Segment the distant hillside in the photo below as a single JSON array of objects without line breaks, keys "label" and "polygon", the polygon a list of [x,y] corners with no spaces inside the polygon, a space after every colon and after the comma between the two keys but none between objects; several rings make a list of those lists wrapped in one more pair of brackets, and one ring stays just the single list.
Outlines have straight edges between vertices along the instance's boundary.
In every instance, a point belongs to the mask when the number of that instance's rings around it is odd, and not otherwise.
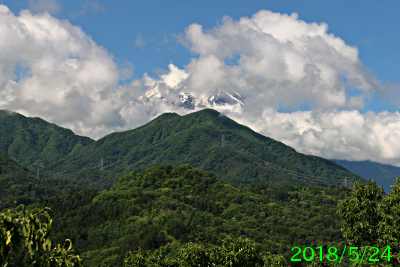
[{"label": "distant hillside", "polygon": [[[218,177],[226,181],[242,184],[253,183],[281,184],[288,183],[303,185],[317,184],[321,185],[336,184],[343,184],[346,176],[351,182],[364,180],[331,161],[318,157],[305,155],[297,153],[294,149],[272,139],[261,135],[244,126],[239,124],[214,110],[206,109],[183,116],[170,113],[164,114],[143,126],[129,131],[111,134],[95,142],[74,151],[51,166],[53,172],[72,177],[88,184],[94,183],[99,188],[108,187],[116,183],[116,177],[126,174],[133,169],[139,171],[152,166],[166,163],[177,164],[189,164],[214,173]],[[103,172],[100,171],[101,158],[103,161]]]},{"label": "distant hillside", "polygon": [[366,180],[374,179],[378,185],[382,186],[386,193],[392,192],[390,186],[394,185],[395,182],[392,180],[396,177],[400,177],[400,167],[368,161],[357,161],[335,160],[331,160],[342,166],[348,170],[359,175]]},{"label": "distant hillside", "polygon": [[41,175],[37,178],[37,173],[33,173],[26,168],[1,153],[0,154],[0,210],[14,204],[13,201],[15,201],[19,204],[28,204],[39,200],[43,198],[64,194],[70,189],[73,188],[77,190],[83,191],[86,187],[76,182],[63,179],[57,179],[50,177],[47,175]]},{"label": "distant hillside", "polygon": [[0,152],[15,160],[28,168],[35,169],[42,166],[46,166],[64,157],[76,149],[90,144],[93,140],[89,138],[76,135],[70,130],[47,122],[39,118],[31,118],[15,113],[4,110],[0,110]]},{"label": "distant hillside", "polygon": [[166,113],[141,127],[128,131],[110,134],[96,141],[83,137],[74,135],[72,131],[54,125],[37,118],[27,118],[17,114],[9,116],[4,110],[0,119],[0,150],[32,169],[40,165],[44,171],[55,177],[73,179],[97,188],[108,188],[116,184],[119,176],[127,174],[133,169],[139,171],[155,165],[169,163],[177,165],[188,164],[212,172],[225,181],[243,184],[254,183],[312,185],[344,184],[345,176],[351,182],[364,180],[333,162],[319,157],[304,155],[281,143],[257,133],[245,126],[239,124],[214,110],[206,109],[184,116],[180,116],[174,113]]}]

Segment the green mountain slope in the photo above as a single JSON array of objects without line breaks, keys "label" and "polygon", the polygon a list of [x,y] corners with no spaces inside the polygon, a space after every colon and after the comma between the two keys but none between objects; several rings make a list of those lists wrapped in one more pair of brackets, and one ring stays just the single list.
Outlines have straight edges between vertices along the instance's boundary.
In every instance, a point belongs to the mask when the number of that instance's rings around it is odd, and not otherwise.
[{"label": "green mountain slope", "polygon": [[331,160],[333,161],[350,171],[360,176],[366,180],[374,179],[378,185],[383,187],[386,194],[393,190],[389,187],[394,185],[396,183],[392,180],[396,177],[400,177],[400,167],[368,161],[357,161],[335,160]]},{"label": "green mountain slope", "polygon": [[15,160],[21,164],[31,169],[42,168],[66,156],[74,150],[87,145],[94,141],[89,138],[76,135],[70,130],[47,122],[39,118],[29,118],[22,115],[4,110],[0,110],[0,152]]},{"label": "green mountain slope", "polygon": [[110,134],[96,141],[86,137],[77,136],[71,131],[47,122],[39,118],[28,118],[18,114],[0,110],[0,151],[32,170],[39,168],[54,177],[72,179],[99,189],[108,188],[116,184],[119,176],[127,174],[133,169],[139,171],[149,167],[166,163],[177,164],[188,164],[212,172],[225,181],[242,184],[253,183],[312,185],[344,184],[345,178],[351,183],[361,178],[331,161],[319,157],[304,155],[285,145],[270,138],[261,135],[211,109],[205,109],[185,116],[170,113],[164,114],[143,126],[129,131]]},{"label": "green mountain slope", "polygon": [[345,244],[340,229],[340,219],[336,211],[338,200],[348,197],[351,190],[344,187],[330,186],[325,188],[316,186],[307,187],[288,185],[273,186],[258,184],[240,185],[227,183],[217,178],[211,173],[186,165],[177,166],[163,165],[144,170],[140,173],[133,172],[120,178],[118,186],[99,192],[86,192],[82,194],[71,191],[66,195],[45,199],[36,207],[49,206],[52,210],[54,220],[52,242],[62,242],[67,238],[71,238],[75,249],[81,254],[86,266],[121,266],[124,255],[129,250],[164,247],[170,255],[174,255],[181,245],[188,242],[200,242],[206,245],[210,244],[219,245],[226,236],[239,237],[247,237],[261,244],[262,250],[285,255],[289,261],[294,254],[291,250],[295,245],[303,248],[309,246],[313,247],[322,246],[326,248],[334,246],[341,252]]},{"label": "green mountain slope", "polygon": [[[51,166],[53,172],[61,174],[66,177],[71,177],[100,188],[108,187],[116,183],[116,178],[127,173],[133,169],[139,171],[152,166],[166,163],[177,164],[189,164],[214,173],[223,180],[242,184],[253,183],[266,183],[270,184],[287,183],[302,185],[313,185],[343,184],[346,176],[350,182],[363,179],[333,162],[319,157],[304,155],[285,145],[270,138],[263,136],[209,108],[183,116],[175,114],[164,114],[145,125],[133,130],[117,133],[113,133],[95,142],[74,151]],[[103,172],[100,171],[100,164],[103,158]]]},{"label": "green mountain slope", "polygon": [[85,186],[77,182],[64,179],[56,179],[43,174],[38,177],[37,174],[30,171],[26,168],[1,153],[0,154],[0,211],[1,209],[11,206],[15,200],[19,204],[28,204],[39,200],[42,198],[65,194],[69,189],[73,188],[77,190],[84,190]]}]

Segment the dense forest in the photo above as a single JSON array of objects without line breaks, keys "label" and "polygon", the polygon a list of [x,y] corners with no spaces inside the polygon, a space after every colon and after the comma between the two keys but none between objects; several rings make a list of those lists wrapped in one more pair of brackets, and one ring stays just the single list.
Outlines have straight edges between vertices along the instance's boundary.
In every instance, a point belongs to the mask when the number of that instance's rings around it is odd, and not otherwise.
[{"label": "dense forest", "polygon": [[0,154],[0,210],[7,207],[12,206],[13,201],[15,201],[19,204],[29,204],[37,201],[42,198],[65,194],[71,188],[82,191],[87,187],[77,181],[54,178],[46,174],[40,174],[38,172],[34,173],[1,153]]},{"label": "dense forest", "polygon": [[71,189],[66,195],[46,198],[33,206],[38,208],[50,206],[54,220],[52,240],[59,243],[67,238],[71,238],[75,249],[81,254],[86,266],[121,266],[126,252],[140,248],[147,250],[163,247],[171,257],[188,242],[194,242],[206,245],[221,245],[225,237],[249,238],[259,244],[261,251],[281,254],[290,261],[292,247],[321,246],[325,248],[335,245],[338,249],[344,246],[344,240],[340,230],[339,217],[336,212],[338,200],[348,197],[351,191],[349,188],[334,186],[325,187],[313,186],[309,187],[288,185],[273,186],[262,184],[239,185],[222,181],[213,174],[187,165],[176,166],[170,165],[161,165],[144,170],[139,173],[133,172],[120,178],[117,186],[103,191],[87,191],[82,194]]},{"label": "dense forest", "polygon": [[[31,204],[26,208],[6,209],[0,212],[0,242],[2,246],[0,264],[15,261],[22,261],[20,266],[96,266],[206,266],[212,263],[216,266],[396,266],[400,263],[400,231],[398,222],[400,218],[400,184],[395,185],[390,195],[383,195],[383,190],[371,179],[367,185],[357,182],[352,189],[332,185],[328,187],[282,185],[274,186],[258,184],[238,185],[222,181],[209,172],[186,165],[162,165],[120,177],[118,185],[108,190],[77,192],[72,189],[65,195],[46,198]],[[308,252],[295,258],[294,247],[301,251],[308,247]],[[23,250],[24,234],[27,240],[37,240],[25,243],[28,250]],[[340,252],[344,253],[344,261],[338,263]],[[366,260],[360,265],[360,259],[365,253]],[[34,231],[33,238],[25,234]],[[311,248],[318,254],[311,254]],[[58,244],[53,249],[51,244]]]}]

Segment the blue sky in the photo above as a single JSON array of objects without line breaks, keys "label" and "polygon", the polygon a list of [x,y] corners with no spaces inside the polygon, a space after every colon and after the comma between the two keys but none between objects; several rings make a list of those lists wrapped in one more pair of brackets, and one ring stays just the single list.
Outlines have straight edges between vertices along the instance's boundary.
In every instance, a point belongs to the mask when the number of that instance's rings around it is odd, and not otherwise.
[{"label": "blue sky", "polygon": [[[156,75],[172,61],[175,65],[181,68],[188,63],[192,56],[190,52],[177,42],[176,35],[183,32],[186,27],[193,23],[201,24],[206,28],[212,28],[226,15],[236,19],[243,17],[248,17],[262,9],[289,14],[295,12],[299,14],[299,18],[307,22],[326,22],[329,27],[328,32],[343,39],[348,45],[355,46],[359,49],[361,61],[377,75],[380,80],[395,83],[400,82],[400,30],[399,1],[245,1],[161,1],[157,0],[141,1],[116,0],[112,1],[69,1],[61,0],[57,2],[60,8],[51,15],[61,19],[68,19],[73,25],[77,25],[99,45],[104,47],[120,61],[129,61],[135,65],[134,78],[141,78],[145,71],[150,75]],[[27,9],[31,7],[30,1],[14,0],[10,1],[4,0],[0,2],[6,5],[17,15],[21,9]],[[147,43],[141,48],[134,45],[139,33]]]},{"label": "blue sky", "polygon": [[399,86],[400,78],[400,32],[399,1],[162,1],[132,1],[0,0],[0,103],[0,107],[31,116],[37,116],[71,129],[79,134],[99,138],[111,132],[131,129],[140,126],[164,112],[176,112],[182,115],[194,111],[184,109],[178,105],[182,93],[189,91],[197,100],[196,110],[208,105],[207,98],[219,90],[243,96],[243,103],[210,106],[261,133],[288,144],[301,152],[331,158],[354,160],[367,160],[400,165],[400,115],[397,111],[400,101]]}]

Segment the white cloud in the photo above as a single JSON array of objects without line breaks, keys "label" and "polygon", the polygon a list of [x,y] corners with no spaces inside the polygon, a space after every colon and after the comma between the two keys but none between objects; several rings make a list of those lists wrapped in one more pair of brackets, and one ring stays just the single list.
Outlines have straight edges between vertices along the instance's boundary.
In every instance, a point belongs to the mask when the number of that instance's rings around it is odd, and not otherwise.
[{"label": "white cloud", "polygon": [[161,75],[161,79],[166,83],[166,85],[172,88],[173,88],[179,85],[180,82],[184,80],[188,77],[188,74],[183,70],[181,70],[175,66],[171,63],[168,67],[170,72],[167,74]]},{"label": "white cloud", "polygon": [[261,116],[255,117],[245,112],[239,113],[229,112],[231,117],[246,125],[251,125],[253,129],[269,137],[279,140],[303,153],[321,156],[327,158],[334,158],[352,160],[370,160],[390,164],[399,165],[400,151],[400,144],[398,141],[400,137],[400,113],[395,113],[383,112],[377,114],[371,111],[363,114],[356,110],[344,110],[340,111],[336,110],[322,113],[315,111],[299,111],[291,113],[279,113],[275,109],[263,109]]},{"label": "white cloud", "polygon": [[57,2],[56,0],[29,0],[29,8],[31,12],[35,14],[38,13],[45,11],[46,11],[51,14],[55,14],[59,11],[61,7],[60,6]]},{"label": "white cloud", "polygon": [[[294,109],[301,107],[316,108],[320,110],[328,110],[342,108],[363,108],[365,99],[372,92],[380,92],[381,85],[362,64],[358,57],[358,48],[346,45],[343,40],[327,32],[328,26],[324,23],[307,23],[298,19],[297,14],[287,15],[261,10],[249,18],[245,18],[235,21],[228,17],[224,17],[221,24],[211,30],[204,30],[202,26],[197,24],[191,24],[185,31],[185,36],[180,35],[179,40],[189,49],[197,55],[182,71],[188,75],[180,77],[171,88],[177,87],[186,88],[177,91],[187,90],[198,96],[207,96],[217,88],[232,88],[242,96],[253,96],[258,99],[251,99],[253,106],[258,101],[257,107],[262,109],[268,107]],[[356,88],[361,92],[357,95],[351,95],[348,88]],[[164,74],[160,79],[160,83],[166,83]],[[169,90],[167,85],[164,90]]]},{"label": "white cloud", "polygon": [[[364,108],[365,101],[370,99],[374,94],[389,95],[393,98],[397,86],[383,86],[363,65],[358,56],[358,48],[347,45],[342,39],[327,32],[328,28],[327,24],[307,23],[299,19],[297,14],[288,15],[264,11],[259,11],[251,17],[235,21],[228,17],[223,18],[221,24],[211,29],[205,29],[199,24],[191,24],[179,38],[180,42],[197,55],[184,69],[180,70],[174,66],[169,66],[170,72],[144,85],[160,96],[175,100],[178,93],[189,91],[198,98],[207,97],[217,88],[229,90],[233,90],[245,98],[243,105],[219,105],[213,106],[223,113],[265,135],[281,141],[301,152],[331,158],[354,160],[369,160],[400,165],[400,114],[385,112],[377,114],[371,111],[362,114],[359,110]],[[294,111],[300,107],[309,111],[277,112],[282,108]],[[169,75],[175,77],[173,85],[166,81]],[[175,76],[179,71],[185,75]]]},{"label": "white cloud", "polygon": [[29,116],[38,116],[47,120],[72,129],[77,133],[97,138],[114,131],[129,129],[141,125],[148,120],[145,109],[131,99],[136,99],[142,91],[142,86],[135,82],[130,85],[120,86],[118,82],[132,74],[133,65],[126,63],[127,67],[119,69],[112,56],[102,47],[96,45],[79,27],[73,26],[67,21],[61,21],[51,16],[47,13],[32,14],[24,9],[19,16],[15,16],[6,6],[0,5],[0,55],[0,108],[16,111]]},{"label": "white cloud", "polygon": [[[298,19],[296,14],[288,15],[264,11],[260,11],[249,18],[242,18],[238,21],[234,21],[228,17],[223,18],[221,25],[205,32],[199,24],[192,24],[186,30],[186,40],[191,51],[198,54],[198,58],[194,59],[187,68],[193,77],[190,84],[192,89],[203,91],[205,80],[210,81],[212,86],[226,86],[227,80],[233,83],[244,94],[250,92],[255,95],[264,95],[276,103],[286,108],[296,108],[302,105],[318,106],[319,109],[343,108],[356,105],[357,101],[346,99],[346,86],[356,87],[365,92],[371,91],[378,86],[378,82],[368,74],[359,59],[357,48],[346,45],[343,40],[327,33],[327,24],[307,23]],[[232,59],[234,64],[226,64]]]}]

